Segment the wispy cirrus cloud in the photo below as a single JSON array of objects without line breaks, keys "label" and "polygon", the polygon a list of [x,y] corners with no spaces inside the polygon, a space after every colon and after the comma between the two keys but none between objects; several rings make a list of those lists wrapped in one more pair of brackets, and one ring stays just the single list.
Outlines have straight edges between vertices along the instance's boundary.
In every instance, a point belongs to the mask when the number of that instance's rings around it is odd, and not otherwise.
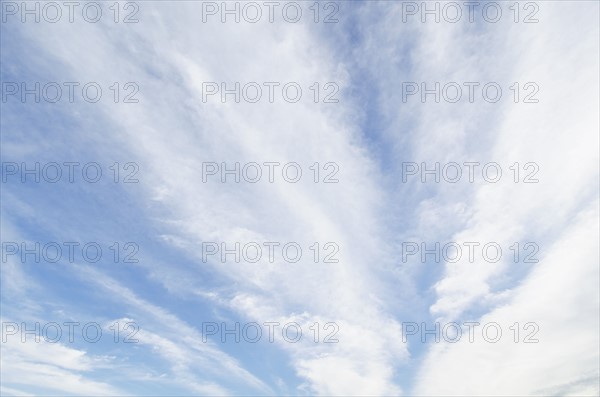
[{"label": "wispy cirrus cloud", "polygon": [[[10,319],[101,318],[104,325],[132,318],[140,327],[134,347],[111,346],[111,371],[101,359],[104,345],[42,347],[52,356],[74,357],[75,365],[65,369],[52,360],[39,367],[29,345],[10,345],[7,391],[112,394],[248,394],[391,395],[486,394],[496,378],[496,389],[507,394],[598,393],[592,381],[598,377],[596,340],[598,299],[592,281],[597,280],[598,130],[598,35],[581,35],[583,27],[594,26],[598,4],[543,3],[538,24],[513,23],[508,16],[499,23],[421,23],[417,17],[404,24],[407,2],[340,2],[339,24],[313,24],[308,17],[300,23],[221,23],[217,17],[200,24],[203,2],[143,2],[137,24],[3,24],[3,79],[97,82],[105,88],[105,98],[97,103],[3,104],[3,161],[99,161],[107,175],[99,184],[3,184],[3,241],[99,241],[105,243],[133,241],[140,245],[139,263],[117,266],[62,261],[56,266],[23,264],[15,257],[3,264],[3,313]],[[524,347],[505,338],[501,343],[403,343],[403,321],[536,322],[540,328],[540,343]],[[506,250],[501,262],[402,263],[404,241],[496,241]],[[204,323],[297,322],[306,333],[299,344],[279,339],[273,344],[219,344],[219,335],[203,343]],[[404,163],[498,162],[506,173],[500,183],[421,183],[418,175],[403,183]],[[505,89],[502,103],[427,101],[406,94],[406,83],[497,82]],[[297,162],[304,173],[299,183],[287,183],[276,171],[274,184],[267,181],[265,166],[259,183],[219,183],[219,173],[205,184],[202,170],[208,164]],[[255,263],[224,261],[203,251],[205,242],[226,242],[229,249],[237,242],[296,242],[303,248],[303,260],[291,264],[278,252],[273,262],[265,255]],[[274,102],[220,101],[218,94],[206,99],[207,81],[217,87],[254,82],[298,83],[304,95],[296,104],[281,99],[278,87]],[[540,248],[538,264],[511,263],[508,247],[515,242],[536,241]],[[510,87],[515,81],[539,84],[539,104],[514,103]],[[539,183],[529,185],[512,182],[511,164],[533,162],[539,167]],[[111,164],[136,163],[138,184],[112,184]],[[313,343],[310,326],[332,322],[339,327],[337,344]],[[135,81],[139,103],[113,103],[110,85]],[[314,164],[336,163],[338,183],[312,182]],[[336,243],[336,262],[313,261],[313,243]],[[313,102],[316,82],[322,91],[330,81],[339,86],[338,103]],[[70,379],[65,383],[49,381],[47,389],[35,389],[36,382],[61,375]],[[25,299],[18,286],[44,286]],[[14,376],[28,368],[38,368],[20,384]],[[578,335],[578,341],[562,343],[567,335]],[[53,315],[40,315],[49,306]],[[577,264],[567,270],[565,261]]]}]

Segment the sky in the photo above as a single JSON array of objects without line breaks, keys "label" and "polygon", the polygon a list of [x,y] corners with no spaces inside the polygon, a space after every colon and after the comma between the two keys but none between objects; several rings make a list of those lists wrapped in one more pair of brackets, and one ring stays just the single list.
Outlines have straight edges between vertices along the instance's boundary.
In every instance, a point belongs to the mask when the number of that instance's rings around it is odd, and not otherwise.
[{"label": "sky", "polygon": [[1,395],[214,396],[312,395],[333,396],[449,396],[600,395],[599,121],[600,5],[597,1],[440,2],[366,1],[227,2],[177,1],[16,2],[0,1],[1,153]]}]

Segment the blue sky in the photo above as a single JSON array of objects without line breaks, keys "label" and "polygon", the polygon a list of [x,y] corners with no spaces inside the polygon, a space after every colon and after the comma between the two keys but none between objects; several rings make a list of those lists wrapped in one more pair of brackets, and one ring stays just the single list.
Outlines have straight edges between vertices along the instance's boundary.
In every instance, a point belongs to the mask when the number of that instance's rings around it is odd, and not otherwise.
[{"label": "blue sky", "polygon": [[[471,24],[464,14],[458,23],[419,21],[420,14],[402,16],[416,3],[387,1],[319,2],[320,19],[337,8],[337,23],[314,23],[313,2],[296,2],[303,12],[299,23],[287,23],[277,10],[273,24],[264,17],[257,23],[221,21],[218,14],[201,19],[209,1],[119,2],[119,23],[113,22],[112,2],[98,2],[104,13],[98,23],[85,22],[78,8],[70,24],[65,9],[59,22],[20,20],[20,3],[2,2],[0,74],[6,99],[1,102],[2,211],[1,316],[1,395],[549,395],[599,395],[599,173],[598,132],[599,6],[597,2],[519,2],[519,23],[514,22],[513,2],[495,2],[504,12],[497,23],[488,23],[477,9]],[[304,175],[298,184],[264,177],[257,183],[220,183],[218,175],[202,183],[203,163],[298,162]],[[264,256],[256,263],[202,259],[205,242],[234,243],[295,242],[303,248],[302,260],[291,264],[278,253],[272,264]],[[503,248],[500,261],[437,261],[416,255],[401,261],[405,243],[495,242]],[[285,102],[276,88],[275,102],[220,101],[218,94],[202,101],[205,83],[297,83],[304,91],[299,103]],[[418,94],[403,101],[404,82],[439,84],[473,82],[498,84],[504,92],[498,103],[488,103],[476,89],[474,102],[420,101]],[[304,335],[294,344],[277,335],[270,344],[266,326],[258,344],[207,334],[206,323],[242,324],[298,323]],[[422,183],[418,174],[403,182],[403,163],[479,163],[473,184],[466,181],[466,167],[459,183]],[[72,104],[64,95],[56,104],[7,94],[10,84],[36,84],[78,82]],[[446,324],[462,324],[463,336],[458,343],[420,341],[420,335],[402,335],[407,323]],[[68,181],[66,166],[58,183],[21,181],[21,167],[78,162],[74,183]],[[56,263],[13,254],[10,247],[78,243],[72,262],[64,252]],[[24,326],[31,328],[58,323],[64,333],[58,342],[21,340]],[[465,322],[500,325],[503,335],[496,344],[484,340],[478,327],[475,341],[469,344]],[[67,340],[67,323],[98,324],[104,333],[94,344],[76,331],[74,341]],[[338,103],[314,103],[310,87],[318,81],[323,99],[325,83],[336,83]],[[313,262],[311,245],[337,244],[336,263]],[[319,162],[321,179],[330,172],[323,164],[336,163],[338,183],[313,183],[311,165]],[[504,175],[498,183],[485,182],[480,173],[483,164],[498,162]],[[79,89],[89,81],[100,85],[104,96],[96,103],[85,102]],[[103,249],[99,262],[86,261],[79,248],[92,241]],[[101,180],[92,184],[80,176],[84,163],[102,168]],[[114,323],[136,327],[135,344],[122,340],[134,328],[120,329],[118,342],[113,341]],[[123,103],[128,82],[138,86],[137,103]],[[326,323],[335,323],[337,343],[323,343]],[[536,263],[523,262],[527,242],[537,244]],[[531,82],[539,86],[538,103],[523,103]],[[523,343],[532,328],[523,327],[534,322],[538,343]],[[535,163],[538,183],[521,182]],[[310,326],[316,322],[321,326],[319,343],[313,343]],[[519,242],[521,259],[515,263],[510,247]],[[119,81],[119,103],[114,102],[110,86]],[[510,86],[520,83],[520,98],[516,104]],[[519,183],[514,183],[512,165],[519,162]],[[136,24],[121,21],[135,9]],[[513,341],[513,323],[519,322],[518,344]],[[114,243],[119,243],[119,264],[113,261]],[[135,168],[135,184],[123,182]],[[118,183],[113,182],[115,162],[120,170]],[[534,11],[537,23],[522,23]],[[135,248],[134,262],[122,262]]]}]

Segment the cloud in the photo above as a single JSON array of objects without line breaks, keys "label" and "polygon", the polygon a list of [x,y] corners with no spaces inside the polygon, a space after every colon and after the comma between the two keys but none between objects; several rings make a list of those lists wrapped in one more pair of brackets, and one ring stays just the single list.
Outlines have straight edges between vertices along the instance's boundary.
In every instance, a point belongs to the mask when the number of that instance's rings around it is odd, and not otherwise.
[{"label": "cloud", "polygon": [[[21,387],[25,386],[30,390],[36,390],[36,394],[41,393],[62,393],[77,395],[84,393],[88,395],[125,395],[124,391],[105,382],[99,382],[88,377],[86,373],[91,371],[97,366],[95,361],[104,361],[104,358],[96,356],[88,356],[85,351],[70,348],[62,344],[54,344],[47,342],[44,338],[40,338],[39,342],[32,342],[29,335],[29,343],[23,343],[18,336],[6,336],[6,342],[2,342],[2,371],[3,385],[12,386],[4,390],[12,395],[12,387]],[[2,319],[3,324],[9,322],[8,319]]]},{"label": "cloud", "polygon": [[[10,347],[8,380],[27,370],[30,376],[8,383],[4,390],[35,391],[41,381],[66,392],[124,393],[263,394],[372,395],[425,394],[487,394],[490,385],[505,394],[598,393],[592,381],[598,377],[597,355],[598,303],[592,281],[597,280],[598,159],[598,35],[581,33],[589,27],[597,34],[597,4],[544,3],[538,24],[503,23],[402,23],[405,2],[342,2],[339,24],[287,23],[200,23],[202,2],[140,3],[140,24],[112,24],[108,18],[97,24],[3,24],[3,38],[10,34],[15,40],[3,43],[5,78],[50,81],[96,81],[106,89],[99,103],[7,104],[11,117],[3,120],[3,157],[8,161],[94,160],[105,164],[136,162],[139,183],[127,186],[107,180],[97,184],[3,184],[2,237],[27,241],[61,239],[139,242],[140,262],[126,266],[75,264],[35,268],[12,259],[2,266],[3,306],[14,320],[89,317],[108,325],[114,319],[132,319],[140,324],[139,345],[110,347],[113,370],[107,369],[101,346]],[[505,326],[533,321],[540,325],[539,344],[498,343],[419,344],[402,342],[402,321],[499,321]],[[203,321],[299,323],[306,333],[301,342],[251,346],[200,342]],[[402,241],[496,241],[506,250],[499,263],[401,263]],[[496,81],[505,88],[501,104],[403,101],[403,82]],[[418,178],[402,182],[402,163],[498,161],[505,173],[501,183],[421,183]],[[202,181],[203,163],[300,163],[303,173],[300,183],[285,182],[278,167],[272,184],[264,176],[259,183]],[[304,94],[297,104],[283,100],[277,87],[275,102],[204,101],[205,82],[228,85],[258,82],[299,83]],[[216,254],[205,261],[202,242],[234,243],[295,242],[303,248],[302,261],[290,263],[277,247],[275,261],[264,256],[256,263],[222,262]],[[509,245],[534,240],[540,247],[538,264],[511,263]],[[515,81],[539,84],[539,104],[513,103],[510,87]],[[539,184],[514,183],[508,166],[535,162],[539,167]],[[309,326],[337,323],[339,343],[313,343]],[[109,85],[136,82],[138,103],[114,103]],[[337,103],[314,103],[314,86],[338,85]],[[336,243],[336,262],[324,263],[325,243]],[[327,163],[335,163],[337,183],[323,183]],[[319,242],[320,260],[313,260],[315,243]],[[321,171],[315,184],[315,165]]]},{"label": "cloud", "polygon": [[[474,343],[469,343],[466,335],[456,344],[443,343],[432,346],[420,369],[415,388],[415,395],[439,395],[443,394],[462,395],[547,395],[551,394],[572,395],[597,395],[599,371],[597,345],[597,335],[600,330],[596,310],[599,304],[596,282],[599,276],[597,263],[598,241],[598,200],[575,216],[571,226],[561,232],[560,239],[548,248],[547,254],[520,285],[509,292],[504,304],[488,312],[477,321],[483,324],[495,322],[502,326],[502,339],[497,343],[489,343],[482,339],[481,327],[476,330]],[[518,343],[515,343],[515,331],[508,327],[514,327],[515,322],[519,323]],[[524,327],[528,322],[537,324],[537,333],[534,326]],[[523,343],[527,340],[538,340],[538,343]]]}]

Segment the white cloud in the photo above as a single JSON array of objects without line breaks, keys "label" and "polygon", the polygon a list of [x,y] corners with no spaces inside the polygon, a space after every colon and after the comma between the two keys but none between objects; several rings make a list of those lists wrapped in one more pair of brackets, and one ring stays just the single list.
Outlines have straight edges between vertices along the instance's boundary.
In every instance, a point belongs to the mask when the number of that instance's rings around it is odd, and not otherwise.
[{"label": "white cloud", "polygon": [[124,391],[105,382],[99,382],[86,376],[86,372],[91,372],[97,365],[93,362],[97,360],[104,361],[103,357],[88,356],[85,351],[70,348],[62,344],[55,344],[47,342],[44,338],[40,338],[39,342],[34,342],[30,335],[27,343],[21,342],[19,335],[6,337],[6,342],[2,342],[2,381],[4,385],[34,387],[47,393],[62,393],[79,395],[83,394],[90,395],[126,395]]},{"label": "white cloud", "polygon": [[[174,261],[147,261],[136,267],[177,297],[205,298],[205,303],[252,321],[299,321],[306,327],[314,322],[336,322],[340,328],[338,344],[279,343],[302,383],[295,392],[325,395],[401,394],[408,388],[398,382],[398,370],[409,363],[409,350],[401,341],[400,323],[405,315],[444,320],[462,319],[468,312],[483,311],[481,320],[538,321],[545,339],[533,346],[476,344],[438,345],[430,348],[414,388],[420,394],[483,393],[498,379],[496,389],[508,393],[598,393],[588,380],[597,377],[597,354],[584,349],[596,346],[598,301],[591,298],[598,262],[588,259],[597,252],[596,217],[598,178],[598,106],[597,3],[590,10],[560,2],[544,3],[539,25],[401,24],[401,2],[361,3],[345,10],[354,26],[365,39],[344,50],[337,47],[335,29],[303,24],[200,24],[200,2],[181,2],[174,6],[144,1],[142,22],[130,26],[78,25],[42,24],[15,27],[42,55],[30,64],[55,79],[112,82],[138,81],[139,104],[75,105],[74,118],[94,131],[81,136],[70,130],[63,139],[74,151],[91,146],[99,157],[123,156],[140,164],[140,184],[128,191],[146,216],[143,227],[194,263],[196,268]],[[107,300],[123,302],[146,326],[140,333],[141,345],[152,348],[169,366],[173,384],[198,393],[219,394],[230,392],[223,373],[250,389],[270,394],[271,388],[215,345],[199,343],[200,332],[174,314],[175,310],[150,302],[134,287],[126,286],[104,272],[75,266],[77,277],[111,294]],[[508,287],[499,282],[510,278],[516,266],[506,260],[490,266],[461,262],[438,267],[432,291],[419,291],[415,279],[422,269],[401,265],[397,243],[404,238],[498,241],[506,249],[513,241],[538,240],[541,261]],[[501,81],[506,88],[514,81],[536,81],[540,86],[540,104],[447,104],[402,103],[401,81]],[[511,184],[507,174],[501,184],[445,185],[400,184],[401,161],[461,161],[501,162],[504,170],[515,161],[540,164],[540,184]],[[255,264],[201,262],[201,241],[236,242],[295,241],[307,250],[315,241],[339,244],[339,263],[260,261]],[[202,103],[202,81],[242,81],[299,81],[306,91],[300,103]],[[202,162],[297,161],[305,173],[301,184],[201,183]],[[334,81],[340,85],[339,104],[311,104],[309,85]],[[333,161],[339,165],[339,184],[312,184],[309,165]],[[33,368],[40,377],[63,374],[63,368],[32,365],[31,351],[17,368]],[[69,389],[89,390],[92,382],[67,373]],[[10,264],[2,270],[24,286],[28,281]],[[572,325],[554,326],[554,321],[585,321],[584,332]],[[39,137],[39,153],[47,152],[53,138]],[[10,147],[32,155],[27,145],[15,138]],[[69,349],[66,366],[84,359]],[[367,85],[366,94],[351,91],[352,84]],[[160,381],[162,377],[155,372],[138,376]],[[575,261],[574,269],[564,269],[563,262]],[[589,25],[595,35],[581,33]],[[567,242],[578,252],[568,252]]]},{"label": "white cloud", "polygon": [[[482,325],[493,321],[501,325],[503,332],[502,339],[497,343],[489,343],[481,338],[481,327],[476,328],[475,342],[471,345],[465,335],[457,344],[440,343],[432,347],[420,369],[415,389],[416,395],[597,395],[599,391],[597,381],[600,374],[598,350],[598,335],[600,331],[597,314],[599,304],[597,282],[599,275],[597,256],[599,247],[598,222],[598,200],[577,215],[572,226],[561,232],[559,240],[549,248],[547,254],[520,286],[509,292],[505,304],[487,313],[478,320]],[[530,321],[539,325],[539,330],[533,337],[540,342],[527,344],[523,343],[524,339],[534,331],[533,326],[524,331],[523,326]],[[519,343],[514,342],[514,332],[508,328],[516,322],[520,323]]]}]

